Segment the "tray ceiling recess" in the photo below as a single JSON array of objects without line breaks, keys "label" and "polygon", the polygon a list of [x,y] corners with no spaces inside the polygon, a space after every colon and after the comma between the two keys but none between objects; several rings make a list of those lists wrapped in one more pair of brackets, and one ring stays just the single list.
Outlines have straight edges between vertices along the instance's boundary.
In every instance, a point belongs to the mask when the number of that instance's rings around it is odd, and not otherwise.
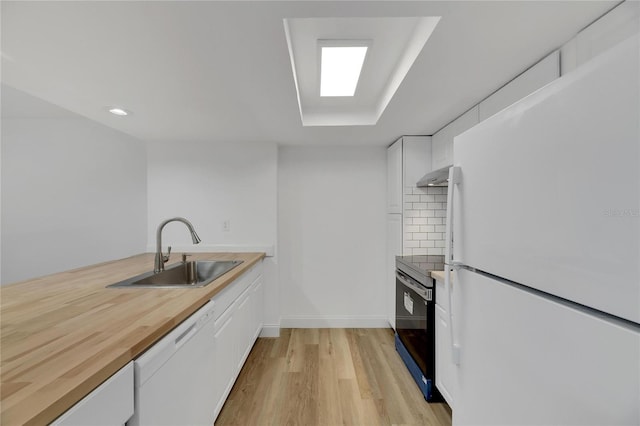
[{"label": "tray ceiling recess", "polygon": [[[338,126],[375,125],[426,43],[441,18],[433,17],[322,18],[294,18],[284,19],[284,28],[298,100],[299,110],[303,126]],[[354,65],[347,70],[333,69],[329,61],[332,57],[338,65]],[[331,78],[331,74],[343,79]]]}]

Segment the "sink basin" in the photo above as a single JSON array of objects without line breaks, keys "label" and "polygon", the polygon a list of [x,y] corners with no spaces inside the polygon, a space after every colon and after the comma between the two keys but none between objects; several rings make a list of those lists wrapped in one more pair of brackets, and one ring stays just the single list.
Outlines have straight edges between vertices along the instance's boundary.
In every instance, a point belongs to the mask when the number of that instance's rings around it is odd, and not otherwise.
[{"label": "sink basin", "polygon": [[243,262],[235,259],[234,261],[193,261],[177,263],[169,266],[163,271],[158,273],[150,272],[144,273],[108,286],[106,287],[136,287],[141,288],[145,287],[162,288],[197,288],[205,286],[237,266]]}]

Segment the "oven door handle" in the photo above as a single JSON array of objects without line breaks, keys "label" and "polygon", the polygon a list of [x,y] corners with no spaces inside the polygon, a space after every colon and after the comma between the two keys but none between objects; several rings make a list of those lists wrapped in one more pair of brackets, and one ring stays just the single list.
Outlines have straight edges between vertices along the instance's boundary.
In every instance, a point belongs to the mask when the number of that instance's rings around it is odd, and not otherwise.
[{"label": "oven door handle", "polygon": [[396,278],[404,285],[414,291],[424,299],[426,300],[430,300],[429,293],[431,292],[427,289],[421,288],[419,286],[412,283],[407,280],[404,276],[397,272],[396,273]]}]

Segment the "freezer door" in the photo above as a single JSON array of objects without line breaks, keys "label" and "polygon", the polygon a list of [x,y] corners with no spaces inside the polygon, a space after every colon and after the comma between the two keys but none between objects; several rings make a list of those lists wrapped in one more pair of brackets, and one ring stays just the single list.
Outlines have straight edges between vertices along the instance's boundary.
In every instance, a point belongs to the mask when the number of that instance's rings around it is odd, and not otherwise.
[{"label": "freezer door", "polygon": [[453,425],[636,425],[640,423],[640,333],[629,328],[615,324],[469,271],[462,270],[455,275],[455,285],[459,286],[462,297],[456,299],[456,319],[461,347],[461,361],[458,367],[456,403],[453,415]]},{"label": "freezer door", "polygon": [[636,35],[454,139],[454,163],[461,169],[461,183],[455,186],[453,194],[453,258],[467,265],[635,322],[640,324],[640,224],[639,43]]}]

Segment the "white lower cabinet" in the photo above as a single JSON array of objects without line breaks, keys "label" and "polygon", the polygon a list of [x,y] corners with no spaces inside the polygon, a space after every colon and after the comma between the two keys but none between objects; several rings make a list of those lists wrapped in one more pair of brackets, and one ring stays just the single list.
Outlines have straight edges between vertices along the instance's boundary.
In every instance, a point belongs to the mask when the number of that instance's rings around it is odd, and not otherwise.
[{"label": "white lower cabinet", "polygon": [[214,398],[215,404],[215,418],[217,417],[224,403],[262,328],[263,320],[263,278],[261,274],[255,278],[250,286],[244,290],[235,301],[215,322],[215,346],[216,350],[215,359],[215,383],[216,389]]},{"label": "white lower cabinet", "polygon": [[[250,269],[216,296],[204,307],[177,327],[135,361],[136,371],[136,388],[135,412],[128,425],[211,425],[217,417],[262,327],[263,319],[263,291],[262,264],[260,263]],[[209,308],[207,316],[203,317],[202,310]]]},{"label": "white lower cabinet", "polygon": [[253,304],[253,323],[254,331],[253,342],[257,339],[261,332],[264,324],[264,289],[263,278],[261,275],[256,281],[254,285]]},{"label": "white lower cabinet", "polygon": [[234,306],[232,306],[221,317],[216,320],[214,337],[215,345],[214,365],[215,369],[215,379],[213,383],[215,389],[213,398],[214,418],[218,415],[233,385],[235,379],[237,367],[237,349],[234,343],[237,336],[236,328],[237,324],[236,318],[234,318]]},{"label": "white lower cabinet", "polygon": [[124,425],[134,412],[134,373],[133,362],[130,362],[75,405],[54,421],[50,425],[63,426],[83,426],[88,425],[103,426]]},{"label": "white lower cabinet", "polygon": [[253,306],[253,299],[252,294],[253,288],[248,288],[239,299],[236,313],[237,319],[237,340],[238,356],[236,357],[237,369],[240,370],[252,346],[254,332],[253,327],[253,314],[252,310]]},{"label": "white lower cabinet", "polygon": [[446,290],[442,281],[436,280],[436,303],[435,320],[436,324],[435,328],[436,334],[436,386],[451,408],[454,409],[455,399],[455,388],[457,380],[456,376],[457,372],[455,364],[453,363],[452,354],[451,338],[449,326],[448,302]]}]

